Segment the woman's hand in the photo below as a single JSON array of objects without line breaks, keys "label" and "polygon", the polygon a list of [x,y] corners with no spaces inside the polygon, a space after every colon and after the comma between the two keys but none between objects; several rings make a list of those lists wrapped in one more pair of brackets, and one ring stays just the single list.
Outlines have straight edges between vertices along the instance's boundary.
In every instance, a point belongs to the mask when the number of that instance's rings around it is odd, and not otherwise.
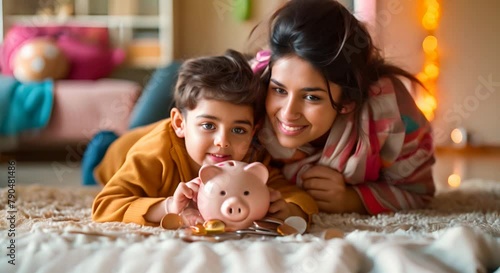
[{"label": "woman's hand", "polygon": [[189,204],[190,200],[196,201],[197,195],[200,185],[201,181],[199,177],[198,177],[188,182],[181,182],[176,189],[170,202],[167,199],[167,211],[170,213],[181,213],[185,207]]},{"label": "woman's hand", "polygon": [[355,212],[362,213],[366,213],[366,210],[357,192],[350,186],[346,185],[343,175],[339,172],[327,166],[315,165],[305,172],[302,177],[304,190],[310,194],[316,202],[320,211],[331,213]]}]

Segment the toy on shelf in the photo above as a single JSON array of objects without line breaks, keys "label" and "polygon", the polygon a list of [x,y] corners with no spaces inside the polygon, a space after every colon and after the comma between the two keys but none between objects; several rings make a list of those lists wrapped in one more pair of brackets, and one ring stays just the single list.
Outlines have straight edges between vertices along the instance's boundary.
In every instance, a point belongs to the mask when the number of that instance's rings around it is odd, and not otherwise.
[{"label": "toy on shelf", "polygon": [[[11,75],[22,81],[38,81],[46,79],[67,79],[94,80],[106,77],[119,65],[125,60],[125,52],[119,48],[114,48],[110,45],[108,29],[104,27],[76,26],[71,25],[35,26],[16,25],[9,29],[3,43],[0,53],[1,68],[4,75]],[[55,55],[59,62],[53,62],[48,56]],[[56,65],[54,70],[45,67]],[[45,61],[42,69],[40,58]],[[20,64],[19,72],[14,73]]]},{"label": "toy on shelf", "polygon": [[40,81],[47,79],[63,79],[68,75],[69,69],[69,62],[66,56],[57,45],[54,39],[42,37],[29,40],[20,46],[17,52],[13,57],[13,62],[12,64],[14,77],[21,82]]}]

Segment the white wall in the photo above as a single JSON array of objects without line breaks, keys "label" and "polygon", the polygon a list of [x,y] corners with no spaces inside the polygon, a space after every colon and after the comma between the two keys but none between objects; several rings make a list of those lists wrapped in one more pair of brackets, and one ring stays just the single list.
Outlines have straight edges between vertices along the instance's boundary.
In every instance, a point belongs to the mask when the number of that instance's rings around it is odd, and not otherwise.
[{"label": "white wall", "polygon": [[[436,118],[433,122],[437,144],[442,145],[449,144],[448,132],[457,127],[465,127],[471,134],[471,140],[478,145],[500,145],[500,55],[499,51],[500,47],[500,18],[497,13],[500,9],[500,2],[495,0],[487,0],[475,1],[461,0],[447,1],[441,0],[441,18],[439,27],[436,33],[439,43],[441,71],[438,82],[438,108],[436,112]],[[421,42],[426,33],[421,27],[420,22],[423,1],[413,0],[378,0],[378,13],[397,10],[383,27],[378,27],[379,41],[389,58],[413,72],[420,71],[423,61]]]},{"label": "white wall", "polygon": [[283,4],[287,0],[252,0],[251,16],[249,20],[243,21],[238,20],[234,15],[234,0],[176,0],[175,7],[176,16],[175,20],[176,28],[176,47],[174,55],[180,59],[190,58],[195,56],[221,54],[228,48],[246,52],[250,52],[253,48],[249,46],[250,42],[248,37],[253,27],[263,20],[271,15],[274,10]]},{"label": "white wall", "polygon": [[[500,46],[500,17],[496,14],[500,9],[500,0],[483,0],[479,1],[459,0],[447,1],[441,0],[441,19],[439,28],[436,34],[439,41],[441,73],[438,84],[438,108],[433,122],[438,144],[447,144],[449,131],[458,126],[464,127],[472,133],[472,140],[479,144],[500,146],[500,79]],[[180,59],[209,54],[221,54],[227,47],[249,52],[247,37],[251,29],[287,0],[253,0],[252,16],[250,20],[242,22],[235,19],[232,13],[232,0],[176,0],[176,47],[175,56]],[[377,0],[377,19],[375,23],[376,42],[384,51],[389,60],[415,73],[421,70],[424,56],[421,47],[421,42],[426,34],[420,23],[423,7],[423,0]],[[485,83],[491,89],[487,93]]]}]

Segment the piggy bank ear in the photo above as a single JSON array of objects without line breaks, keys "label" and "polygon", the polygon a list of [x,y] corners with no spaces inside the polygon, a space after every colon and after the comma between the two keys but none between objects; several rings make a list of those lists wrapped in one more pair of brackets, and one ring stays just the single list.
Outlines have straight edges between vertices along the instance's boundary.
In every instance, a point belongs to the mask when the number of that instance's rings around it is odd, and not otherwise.
[{"label": "piggy bank ear", "polygon": [[202,182],[202,183],[206,184],[205,183],[210,180],[217,175],[218,175],[224,171],[220,168],[216,166],[212,165],[203,165],[199,171],[199,176]]},{"label": "piggy bank ear", "polygon": [[245,171],[249,172],[258,177],[263,184],[266,184],[268,180],[269,174],[268,170],[266,167],[266,166],[259,162],[254,162],[244,167],[244,171]]}]

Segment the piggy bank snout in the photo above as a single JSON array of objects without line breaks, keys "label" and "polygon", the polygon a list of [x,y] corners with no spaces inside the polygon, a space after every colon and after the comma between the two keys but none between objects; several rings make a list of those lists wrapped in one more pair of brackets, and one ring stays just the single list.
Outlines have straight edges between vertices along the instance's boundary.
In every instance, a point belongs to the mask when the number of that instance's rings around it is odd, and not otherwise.
[{"label": "piggy bank snout", "polygon": [[230,220],[235,222],[245,220],[248,216],[250,212],[249,206],[248,205],[245,201],[240,198],[236,197],[231,197],[224,201],[221,207],[221,212],[223,216]]}]

